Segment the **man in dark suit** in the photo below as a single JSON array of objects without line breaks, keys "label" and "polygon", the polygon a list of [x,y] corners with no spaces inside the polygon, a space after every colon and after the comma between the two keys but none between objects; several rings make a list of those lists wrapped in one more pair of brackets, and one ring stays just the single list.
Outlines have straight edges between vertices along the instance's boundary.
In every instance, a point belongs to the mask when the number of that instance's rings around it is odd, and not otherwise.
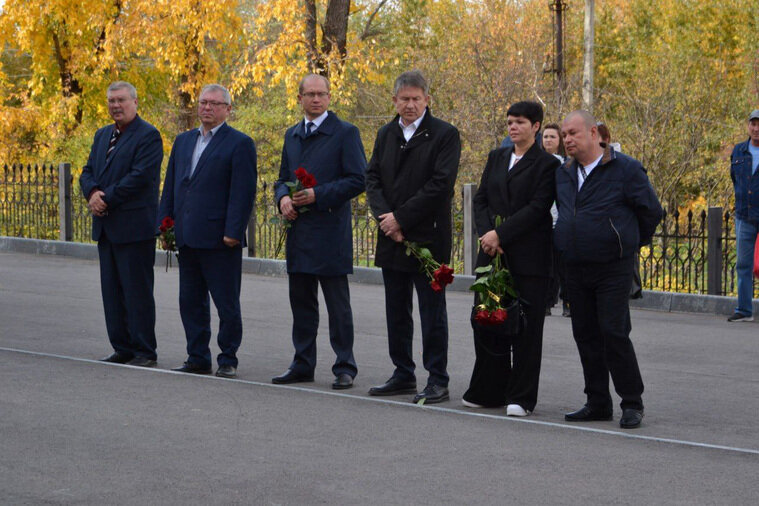
[{"label": "man in dark suit", "polygon": [[98,130],[95,135],[88,160],[80,176],[80,186],[92,215],[92,239],[97,241],[100,264],[101,286],[107,332],[114,352],[102,361],[148,367],[156,366],[155,305],[153,296],[155,247],[154,232],[163,146],[159,131],[137,115],[137,94],[133,85],[119,81],[111,84],[107,90],[108,110],[115,123]]},{"label": "man in dark suit", "polygon": [[556,173],[556,190],[559,215],[554,232],[556,245],[566,265],[567,288],[571,307],[572,328],[583,368],[587,401],[579,410],[565,414],[565,420],[579,422],[612,419],[612,400],[609,390],[609,374],[621,399],[622,416],[619,423],[622,428],[635,428],[640,426],[643,416],[642,392],[644,388],[635,352],[630,337],[631,325],[628,299],[632,282],[633,258],[640,246],[648,244],[662,216],[662,208],[640,162],[601,144],[596,120],[589,112],[580,110],[569,114],[563,122],[562,133],[567,154],[571,157]]},{"label": "man in dark suit", "polygon": [[[332,112],[327,110],[330,102],[329,81],[321,75],[308,75],[301,81],[298,97],[306,118],[286,131],[279,178],[275,186],[275,200],[282,214],[291,224],[287,238],[287,265],[290,303],[293,316],[292,338],[295,349],[293,361],[285,373],[272,379],[274,384],[282,384],[313,381],[316,361],[316,341],[319,318],[317,290],[320,284],[328,310],[330,341],[337,357],[332,370],[336,378],[332,385],[335,390],[351,388],[358,369],[353,354],[354,333],[347,274],[352,273],[352,236],[350,200],[364,190],[365,155],[358,129],[353,125],[340,119]],[[316,179],[316,186],[294,193],[291,199],[286,183],[295,181],[297,168],[303,168]]]},{"label": "man in dark suit", "polygon": [[198,112],[201,122],[200,128],[179,134],[172,148],[158,214],[159,223],[166,215],[174,218],[176,242],[178,248],[180,287],[180,312],[186,335],[188,358],[176,371],[210,375],[212,363],[209,345],[211,335],[209,293],[218,311],[220,322],[217,340],[221,351],[217,358],[218,363],[217,376],[231,378],[236,376],[238,363],[236,353],[242,340],[242,324],[240,304],[242,249],[245,245],[245,232],[255,198],[257,170],[255,145],[252,139],[227,125],[226,120],[231,111],[231,97],[224,87],[214,84],[203,87],[198,102]]},{"label": "man in dark suit", "polygon": [[419,271],[419,262],[406,254],[404,240],[425,244],[439,263],[450,263],[452,240],[451,205],[461,150],[459,134],[455,127],[433,116],[427,106],[430,100],[428,84],[419,70],[402,73],[395,81],[393,102],[398,113],[393,120],[378,131],[366,178],[367,195],[373,214],[379,223],[380,233],[377,242],[375,264],[382,268],[385,293],[389,351],[395,370],[387,383],[370,389],[369,394],[378,396],[416,393],[415,365],[412,356],[413,327],[412,314],[412,299],[414,287],[417,291],[422,330],[423,364],[429,373],[427,385],[412,401],[434,403],[448,400],[447,348],[448,344],[448,329],[445,292],[433,290],[427,277]]}]

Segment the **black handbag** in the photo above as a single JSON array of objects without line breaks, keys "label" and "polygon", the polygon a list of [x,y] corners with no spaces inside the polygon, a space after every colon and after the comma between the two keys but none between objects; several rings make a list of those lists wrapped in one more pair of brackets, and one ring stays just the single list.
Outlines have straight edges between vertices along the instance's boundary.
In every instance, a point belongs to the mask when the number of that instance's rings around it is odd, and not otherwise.
[{"label": "black handbag", "polygon": [[477,330],[494,336],[513,337],[520,335],[523,330],[526,323],[526,318],[524,310],[524,306],[526,302],[519,298],[515,299],[504,308],[507,313],[507,317],[503,323],[493,325],[483,324],[476,320],[477,306],[473,306],[470,319],[473,330]]}]

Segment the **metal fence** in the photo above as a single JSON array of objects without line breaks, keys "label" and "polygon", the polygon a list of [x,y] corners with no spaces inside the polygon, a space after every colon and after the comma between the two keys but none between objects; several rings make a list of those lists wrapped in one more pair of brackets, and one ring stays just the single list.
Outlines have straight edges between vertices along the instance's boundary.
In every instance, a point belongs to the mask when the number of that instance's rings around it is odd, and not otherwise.
[{"label": "metal fence", "polygon": [[[683,214],[676,210],[665,215],[655,234],[651,245],[640,249],[640,275],[644,289],[703,294],[736,295],[734,222],[731,214],[713,206],[707,210],[691,210]],[[20,237],[90,242],[91,217],[72,177],[69,164],[57,165],[19,165],[3,166],[0,176],[0,235]],[[273,259],[282,230],[272,219],[278,215],[273,196],[273,184],[265,183],[258,188],[255,210],[248,228],[249,255]],[[466,222],[471,220],[471,196],[476,189],[476,185],[464,185],[462,191],[456,193],[453,203],[453,247],[451,264],[457,273],[471,272],[472,256],[476,254],[474,233]],[[377,227],[370,213],[364,194],[352,200],[354,261],[356,265],[373,266]]]}]

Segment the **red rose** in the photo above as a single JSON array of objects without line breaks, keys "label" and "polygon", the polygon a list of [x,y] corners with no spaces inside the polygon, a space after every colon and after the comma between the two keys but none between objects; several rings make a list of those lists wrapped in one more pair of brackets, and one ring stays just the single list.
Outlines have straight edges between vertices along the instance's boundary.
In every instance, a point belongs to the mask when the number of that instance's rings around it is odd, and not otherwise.
[{"label": "red rose", "polygon": [[163,218],[162,222],[162,226],[166,229],[170,228],[174,226],[174,220],[169,216],[167,216]]},{"label": "red rose", "polygon": [[443,286],[445,285],[441,285],[438,281],[434,280],[432,281],[431,281],[430,285],[433,291],[437,292],[441,292],[443,290]]},{"label": "red rose", "polygon": [[504,322],[507,318],[507,310],[499,308],[491,313],[490,317],[492,324],[500,324]]},{"label": "red rose", "polygon": [[312,174],[306,174],[300,181],[304,188],[312,188],[316,186],[317,182],[315,178]]},{"label": "red rose", "polygon": [[453,274],[453,270],[445,264],[443,264],[436,270],[435,270],[433,275],[435,280],[443,286],[451,284],[454,278]]},{"label": "red rose", "polygon": [[167,229],[164,224],[161,224],[159,227],[159,229],[162,234],[166,232]]},{"label": "red rose", "polygon": [[301,167],[300,167],[295,171],[295,175],[298,180],[302,181],[303,178],[308,174],[305,168]]},{"label": "red rose", "polygon": [[489,312],[485,310],[480,310],[482,311],[478,311],[475,315],[475,321],[480,324],[484,325],[488,325],[490,324],[489,317]]}]

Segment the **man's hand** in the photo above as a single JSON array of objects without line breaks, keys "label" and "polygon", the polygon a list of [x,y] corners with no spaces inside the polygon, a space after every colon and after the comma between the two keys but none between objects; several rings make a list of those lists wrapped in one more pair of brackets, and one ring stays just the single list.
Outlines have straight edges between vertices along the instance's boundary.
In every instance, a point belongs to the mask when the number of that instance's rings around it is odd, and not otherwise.
[{"label": "man's hand", "polygon": [[495,230],[491,230],[482,236],[479,240],[482,248],[484,252],[490,256],[495,256],[496,253],[503,254],[504,252],[500,245],[500,240]]},{"label": "man's hand", "polygon": [[404,238],[403,234],[399,231],[389,236],[392,240],[399,243],[403,242]]},{"label": "man's hand", "polygon": [[380,228],[384,234],[397,242],[400,242],[393,237],[396,236],[401,235],[401,242],[403,237],[400,225],[396,220],[393,213],[386,213],[379,216],[380,224],[379,222]]},{"label": "man's hand", "polygon": [[236,239],[225,236],[224,235],[223,240],[223,241],[226,246],[231,248],[236,246],[240,244],[240,241]]},{"label": "man's hand", "polygon": [[308,188],[295,193],[294,193],[292,198],[292,202],[294,206],[299,207],[306,206],[315,202],[315,193],[312,188]]},{"label": "man's hand", "polygon": [[280,200],[279,205],[281,214],[288,220],[293,221],[299,216],[293,205],[292,199],[288,195],[284,195]]},{"label": "man's hand", "polygon": [[105,195],[104,191],[98,190],[94,190],[90,195],[88,202],[88,207],[93,215],[100,217],[107,215],[107,203],[102,199]]}]

